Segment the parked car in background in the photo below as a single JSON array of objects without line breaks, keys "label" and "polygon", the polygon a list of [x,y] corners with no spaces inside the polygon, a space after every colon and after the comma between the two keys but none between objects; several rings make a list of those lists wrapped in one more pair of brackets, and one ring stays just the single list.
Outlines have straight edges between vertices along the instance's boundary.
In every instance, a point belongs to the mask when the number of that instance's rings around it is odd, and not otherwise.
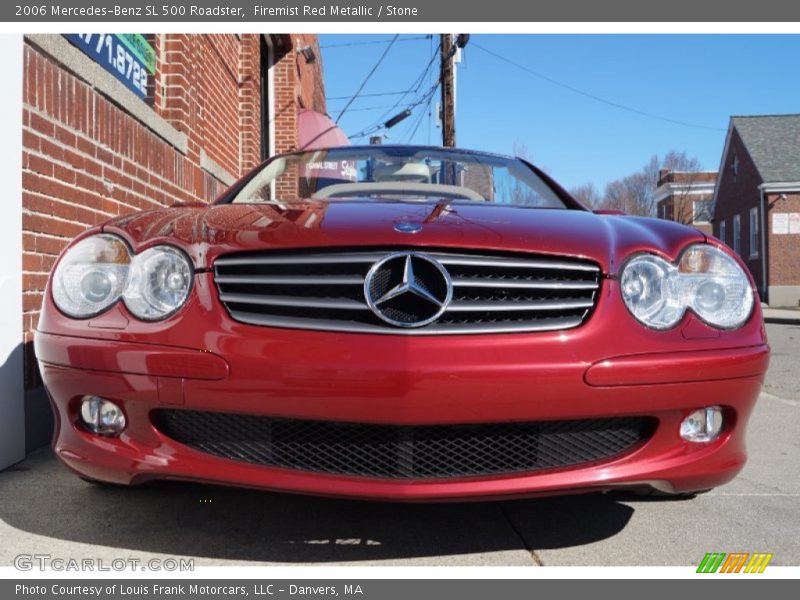
[{"label": "parked car in background", "polygon": [[60,461],[85,479],[132,485],[155,479],[193,480],[303,493],[400,500],[455,500],[615,490],[689,494],[729,482],[745,463],[745,430],[768,364],[769,350],[753,282],[739,259],[721,243],[692,228],[664,220],[597,214],[578,203],[546,174],[521,159],[454,149],[378,145],[327,149],[276,156],[242,179],[212,205],[164,208],[116,218],[81,235],[63,252],[51,276],[35,341],[41,371],[58,419],[54,447]]}]

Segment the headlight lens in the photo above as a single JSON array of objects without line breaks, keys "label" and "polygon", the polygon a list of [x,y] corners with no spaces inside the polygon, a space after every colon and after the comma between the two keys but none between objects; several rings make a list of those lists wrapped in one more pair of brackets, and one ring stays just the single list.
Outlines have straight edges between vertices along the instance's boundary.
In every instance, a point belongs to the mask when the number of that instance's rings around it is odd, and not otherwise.
[{"label": "headlight lens", "polygon": [[124,294],[125,304],[133,314],[142,319],[151,320],[162,319],[181,307],[188,297],[191,287],[192,267],[184,253],[177,249],[169,246],[159,246],[147,250],[134,258],[129,286]]},{"label": "headlight lens", "polygon": [[109,235],[96,235],[83,240],[70,249],[60,261],[54,273],[52,294],[57,307],[67,315],[78,318],[85,318],[102,312],[119,300],[128,285],[131,258],[127,245],[119,238]]},{"label": "headlight lens", "polygon": [[720,249],[705,244],[697,244],[685,249],[677,266],[655,255],[645,254],[636,257],[627,263],[622,273],[620,282],[623,299],[630,312],[640,321],[650,327],[658,329],[666,329],[675,325],[681,320],[686,310],[690,309],[706,322],[715,327],[725,329],[740,327],[751,314],[754,302],[752,290],[746,275],[733,258]]},{"label": "headlight lens", "polygon": [[55,304],[63,313],[76,318],[86,318],[103,312],[121,299],[135,316],[147,320],[155,320],[167,317],[184,304],[191,289],[193,270],[188,258],[182,251],[170,246],[156,246],[133,257],[123,240],[113,235],[100,234],[85,239],[69,249],[59,262],[53,276],[52,292]]}]

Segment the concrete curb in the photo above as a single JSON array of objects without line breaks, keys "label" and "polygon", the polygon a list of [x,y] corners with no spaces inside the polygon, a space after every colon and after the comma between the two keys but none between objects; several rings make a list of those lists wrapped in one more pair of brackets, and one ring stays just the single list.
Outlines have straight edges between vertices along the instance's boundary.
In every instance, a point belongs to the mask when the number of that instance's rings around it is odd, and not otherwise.
[{"label": "concrete curb", "polygon": [[781,324],[800,325],[800,310],[786,309],[773,309],[764,307],[763,310],[764,321],[767,323]]},{"label": "concrete curb", "polygon": [[765,317],[764,319],[765,323],[775,324],[796,325],[800,325],[800,319],[789,319],[777,317],[775,318],[769,318]]}]

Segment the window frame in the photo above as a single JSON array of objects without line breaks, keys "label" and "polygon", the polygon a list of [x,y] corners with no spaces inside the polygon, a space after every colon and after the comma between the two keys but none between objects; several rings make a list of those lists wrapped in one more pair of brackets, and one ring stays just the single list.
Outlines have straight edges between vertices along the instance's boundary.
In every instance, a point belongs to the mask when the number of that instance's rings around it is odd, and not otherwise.
[{"label": "window frame", "polygon": [[749,258],[757,258],[759,255],[759,236],[760,232],[758,214],[758,209],[752,206],[749,210]]},{"label": "window frame", "polygon": [[[710,223],[711,211],[711,200],[707,198],[703,199],[692,199],[692,223],[696,225],[706,225]],[[708,217],[704,220],[696,220],[697,211],[695,207],[696,203],[704,203],[706,206],[705,212]]]}]

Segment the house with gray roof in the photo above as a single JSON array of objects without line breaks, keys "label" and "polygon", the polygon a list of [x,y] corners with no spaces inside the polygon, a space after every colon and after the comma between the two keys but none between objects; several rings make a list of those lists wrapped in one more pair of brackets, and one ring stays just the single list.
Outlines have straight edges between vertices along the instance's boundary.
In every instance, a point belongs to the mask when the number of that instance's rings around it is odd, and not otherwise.
[{"label": "house with gray roof", "polygon": [[730,120],[712,202],[713,233],[737,252],[753,274],[761,298],[771,306],[799,306],[800,302],[800,114],[782,115],[735,116]]}]

